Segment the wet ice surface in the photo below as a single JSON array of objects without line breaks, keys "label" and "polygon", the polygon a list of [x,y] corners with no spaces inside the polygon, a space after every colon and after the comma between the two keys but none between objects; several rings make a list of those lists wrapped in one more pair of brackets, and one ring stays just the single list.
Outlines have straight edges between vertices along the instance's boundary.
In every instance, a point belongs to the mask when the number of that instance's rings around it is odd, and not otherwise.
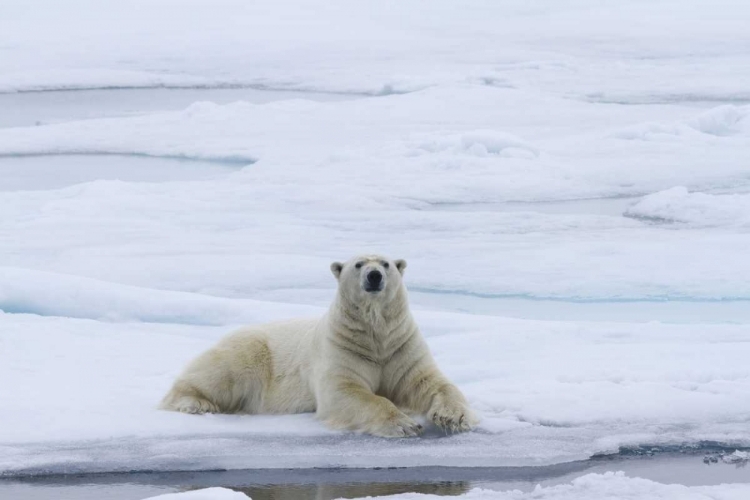
[{"label": "wet ice surface", "polygon": [[161,182],[192,181],[214,179],[226,176],[244,167],[248,162],[224,162],[179,158],[142,156],[126,154],[87,154],[53,155],[13,156],[0,157],[0,191],[38,191],[62,188],[77,184],[99,180],[116,180],[126,182]]},{"label": "wet ice surface", "polygon": [[442,496],[462,495],[475,488],[503,491],[512,490],[531,491],[538,485],[545,487],[567,483],[586,474],[603,474],[609,471],[622,471],[629,477],[637,477],[665,484],[682,484],[688,486],[703,486],[749,482],[750,474],[747,464],[728,464],[719,458],[715,463],[701,461],[704,454],[693,451],[679,454],[670,453],[636,457],[628,456],[612,457],[541,467],[474,468],[470,467],[432,467],[365,469],[240,470],[230,471],[139,473],[34,477],[0,481],[0,497],[28,500],[51,498],[62,500],[96,500],[105,497],[109,500],[136,500],[161,494],[215,487],[222,487],[241,492],[254,500],[328,500],[413,493],[434,494]]},{"label": "wet ice surface", "polygon": [[479,213],[486,212],[525,212],[555,214],[577,214],[620,216],[641,197],[612,197],[606,198],[580,199],[576,200],[524,202],[511,201],[495,203],[432,203],[423,209],[427,210],[469,212],[475,212]]},{"label": "wet ice surface", "polygon": [[721,95],[690,93],[681,94],[657,93],[649,95],[631,95],[609,96],[597,94],[589,94],[586,99],[594,103],[604,103],[625,105],[672,104],[679,104],[705,108],[713,107],[717,104],[725,104],[730,103],[742,105],[750,103],[750,93],[743,92],[739,92],[735,94]]},{"label": "wet ice surface", "polygon": [[413,303],[425,308],[447,308],[477,314],[493,314],[515,318],[551,320],[584,321],[644,322],[655,321],[670,323],[750,323],[750,301],[745,299],[739,300],[697,301],[684,300],[640,301],[585,301],[551,300],[515,297],[469,296],[459,294],[412,291]]},{"label": "wet ice surface", "polygon": [[277,91],[251,88],[107,88],[101,89],[93,88],[74,90],[58,90],[0,93],[0,127],[20,127],[37,126],[68,121],[107,117],[135,115],[153,112],[183,109],[194,102],[207,101],[224,104],[237,101],[263,103],[291,99],[303,99],[319,101],[330,101],[356,98],[352,95],[318,92]]}]

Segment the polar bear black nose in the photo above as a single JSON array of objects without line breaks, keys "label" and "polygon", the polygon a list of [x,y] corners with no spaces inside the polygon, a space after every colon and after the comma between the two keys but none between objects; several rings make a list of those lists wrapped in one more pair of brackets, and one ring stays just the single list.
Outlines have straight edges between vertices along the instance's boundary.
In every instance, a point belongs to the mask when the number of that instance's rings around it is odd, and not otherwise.
[{"label": "polar bear black nose", "polygon": [[382,281],[383,276],[382,276],[381,272],[377,270],[372,270],[374,271],[370,271],[367,275],[367,279],[368,283],[374,286],[379,286]]}]

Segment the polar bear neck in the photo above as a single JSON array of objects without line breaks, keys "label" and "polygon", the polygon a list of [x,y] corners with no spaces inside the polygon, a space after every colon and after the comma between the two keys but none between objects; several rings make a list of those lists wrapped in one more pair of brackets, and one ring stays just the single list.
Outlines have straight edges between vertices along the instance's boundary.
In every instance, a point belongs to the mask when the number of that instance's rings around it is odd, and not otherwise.
[{"label": "polar bear neck", "polygon": [[360,301],[353,300],[340,291],[332,305],[329,316],[334,322],[340,323],[348,330],[359,330],[367,333],[375,338],[400,333],[395,331],[406,326],[411,323],[406,291],[402,286],[389,301],[376,300]]}]

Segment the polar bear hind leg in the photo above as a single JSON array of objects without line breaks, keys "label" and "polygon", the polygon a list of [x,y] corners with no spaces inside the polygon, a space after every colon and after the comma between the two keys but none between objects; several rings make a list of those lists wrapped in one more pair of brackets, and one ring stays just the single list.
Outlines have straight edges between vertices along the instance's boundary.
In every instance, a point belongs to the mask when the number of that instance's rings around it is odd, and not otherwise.
[{"label": "polar bear hind leg", "polygon": [[206,352],[190,363],[160,404],[162,409],[196,414],[211,413],[258,413],[262,406],[264,396],[271,381],[272,371],[271,352],[265,339],[256,335],[240,335],[228,339]]},{"label": "polar bear hind leg", "polygon": [[178,381],[162,402],[161,408],[180,412],[193,414],[214,413],[219,413],[220,411],[218,406],[207,399],[194,387],[182,381]]}]

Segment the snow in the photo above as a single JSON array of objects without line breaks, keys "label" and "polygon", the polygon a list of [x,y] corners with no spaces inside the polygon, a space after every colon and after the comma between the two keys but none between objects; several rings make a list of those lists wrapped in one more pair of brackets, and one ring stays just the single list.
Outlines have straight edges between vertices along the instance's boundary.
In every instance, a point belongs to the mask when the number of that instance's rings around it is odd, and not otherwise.
[{"label": "snow", "polygon": [[[336,0],[320,4],[303,0],[249,3],[236,0],[205,2],[199,0],[120,3],[111,5],[93,0],[78,0],[62,5],[46,0],[2,2],[4,69],[0,87],[6,91],[124,85],[239,84],[310,90],[330,90],[378,94],[409,91],[445,84],[469,82],[496,87],[531,88],[565,95],[572,92],[596,100],[672,100],[695,96],[706,99],[747,98],[747,4],[741,0],[721,0],[708,5],[700,0],[622,3],[581,0],[497,3],[485,0],[473,0],[457,8],[451,1],[432,2],[428,10],[417,0],[362,5]],[[69,16],[71,8],[87,16]],[[69,22],[61,25],[58,18],[65,17]]]},{"label": "snow", "polygon": [[213,487],[192,491],[177,493],[173,493],[155,496],[148,499],[171,500],[241,500],[249,498],[248,496],[242,493],[219,487]]},{"label": "snow", "polygon": [[750,459],[750,452],[746,451],[735,450],[732,454],[722,456],[722,461],[726,463],[735,464],[746,464]]},{"label": "snow", "polygon": [[[576,479],[570,483],[546,487],[538,486],[531,492],[522,492],[517,490],[497,491],[486,489],[474,489],[457,497],[463,500],[599,500],[603,498],[614,500],[736,500],[745,499],[750,492],[750,484],[724,484],[712,486],[700,486],[690,487],[673,484],[663,484],[645,479],[628,477],[619,473],[589,474]],[[151,499],[170,500],[213,500],[249,498],[244,494],[221,488],[210,488],[202,490],[156,496]],[[443,497],[435,495],[408,493],[383,497],[394,500],[436,500]]]},{"label": "snow", "polygon": [[672,140],[678,137],[683,136],[692,140],[710,140],[712,136],[722,137],[745,133],[750,129],[750,106],[723,105],[699,114],[687,120],[671,123],[644,123],[615,132],[613,136],[625,139],[663,141]]},{"label": "snow", "polygon": [[[597,2],[584,0],[451,3],[389,2],[219,1],[67,2],[9,0],[0,4],[0,105],[0,124],[0,381],[0,400],[9,402],[0,415],[0,474],[262,467],[453,465],[537,465],[570,461],[641,444],[748,446],[747,416],[750,412],[750,199],[750,56],[749,7],[742,1]],[[442,369],[460,385],[484,419],[477,433],[393,442],[327,430],[310,416],[189,416],[156,411],[156,405],[184,363],[238,325],[322,313],[335,291],[328,264],[362,252],[378,252],[410,261],[406,281],[417,319]],[[48,115],[45,99],[78,96]],[[565,491],[549,489],[538,498],[564,498]]]},{"label": "snow", "polygon": [[735,226],[746,227],[750,226],[750,194],[730,194],[716,195],[698,192],[689,192],[687,188],[680,186],[646,196],[635,204],[627,209],[626,215],[633,217],[666,221],[688,223],[699,226]]},{"label": "snow", "polygon": [[[15,403],[4,411],[0,437],[3,448],[0,470],[19,473],[220,468],[432,465],[539,465],[586,458],[592,454],[616,452],[619,446],[636,446],[643,443],[673,445],[709,440],[747,447],[747,416],[750,411],[747,325],[684,325],[537,321],[419,310],[417,317],[439,364],[464,391],[483,419],[478,432],[445,438],[432,429],[426,438],[398,442],[331,432],[308,415],[274,416],[194,416],[155,411],[155,406],[185,362],[222,336],[230,327],[175,323],[125,323],[8,313],[1,315],[3,360],[0,377],[17,383],[2,388],[0,398]],[[203,311],[206,318],[259,322],[314,312],[276,305],[240,301],[248,316],[237,317],[232,308],[220,309],[209,299],[202,308],[197,298],[176,293],[172,303],[161,296],[129,289],[116,292],[132,301],[117,300],[87,281],[79,288],[60,289],[59,295],[76,296],[76,290],[92,290],[79,298],[86,305],[94,295],[124,311],[135,310],[140,300],[144,318],[165,304],[165,314],[180,315],[179,307],[185,307],[184,323],[196,323],[188,314]],[[94,318],[106,317],[94,302],[89,312]]]},{"label": "snow", "polygon": [[[299,306],[207,296],[193,293],[152,289],[123,285],[113,285],[93,279],[12,268],[0,268],[0,306],[4,311],[12,313],[32,313],[42,315],[124,321],[129,320],[152,322],[222,325],[246,322],[262,322],[286,314],[312,314],[320,312],[312,307]],[[54,289],[50,289],[49,283],[55,283]]]}]

